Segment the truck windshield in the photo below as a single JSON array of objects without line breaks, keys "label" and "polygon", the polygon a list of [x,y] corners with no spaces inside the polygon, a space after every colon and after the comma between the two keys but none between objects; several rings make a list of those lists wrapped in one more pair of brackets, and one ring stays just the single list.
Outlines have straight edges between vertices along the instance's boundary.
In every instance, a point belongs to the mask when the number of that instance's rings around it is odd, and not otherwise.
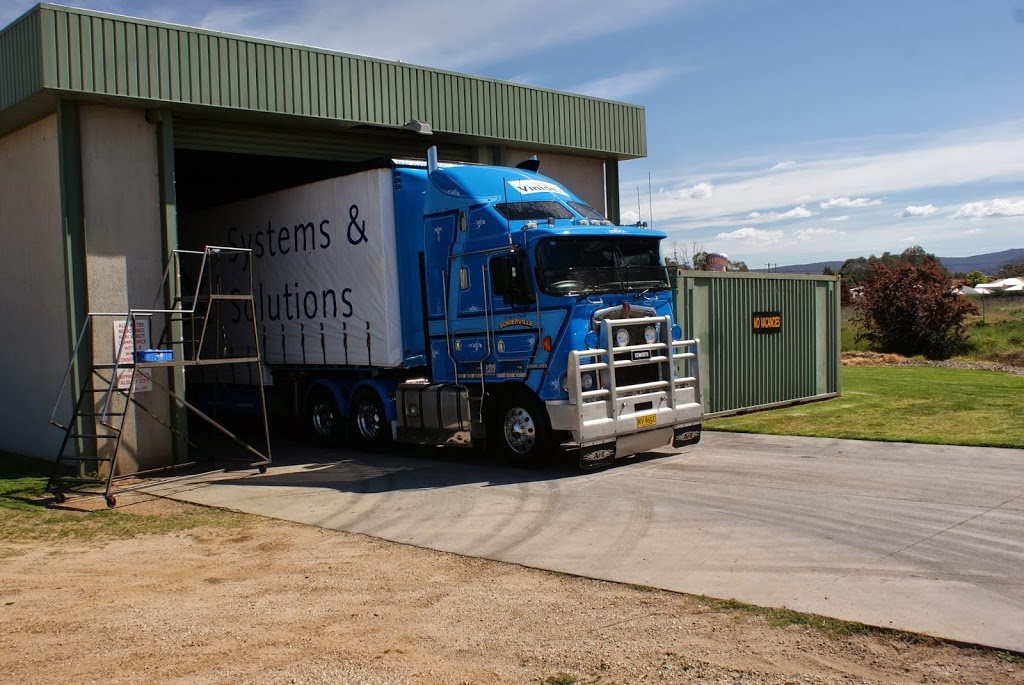
[{"label": "truck windshield", "polygon": [[546,293],[557,295],[570,295],[600,292],[642,292],[648,290],[661,290],[669,288],[667,271],[660,261],[658,239],[617,237],[611,238],[552,238],[543,240],[537,249],[539,287]]},{"label": "truck windshield", "polygon": [[605,217],[592,207],[586,204],[578,202],[570,201],[567,204],[579,213],[586,219],[593,220],[604,221]]}]

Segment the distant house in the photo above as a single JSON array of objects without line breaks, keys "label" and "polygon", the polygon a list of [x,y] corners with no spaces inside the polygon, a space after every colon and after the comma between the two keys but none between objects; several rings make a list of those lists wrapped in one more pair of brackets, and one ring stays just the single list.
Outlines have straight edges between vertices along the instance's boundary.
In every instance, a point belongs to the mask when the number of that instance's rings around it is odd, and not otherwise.
[{"label": "distant house", "polygon": [[999,292],[1024,292],[1024,280],[1017,278],[1008,278],[988,283],[980,283],[973,287],[980,294],[991,294]]}]

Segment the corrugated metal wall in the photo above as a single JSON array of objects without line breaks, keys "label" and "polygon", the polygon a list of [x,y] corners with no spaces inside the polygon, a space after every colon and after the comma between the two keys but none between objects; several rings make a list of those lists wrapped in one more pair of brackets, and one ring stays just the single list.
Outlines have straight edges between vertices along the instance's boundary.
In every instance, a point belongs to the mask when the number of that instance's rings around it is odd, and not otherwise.
[{"label": "corrugated metal wall", "polygon": [[0,32],[0,110],[13,105],[43,88],[40,64],[41,51],[40,47],[39,14],[34,12],[26,15]]},{"label": "corrugated metal wall", "polygon": [[[418,136],[402,137],[340,131],[333,132],[303,129],[290,129],[250,126],[234,122],[220,122],[175,118],[175,147],[184,149],[345,161],[358,161],[379,157],[425,158],[427,148],[435,142],[431,139]],[[449,161],[473,161],[473,150],[469,145],[437,144],[440,158]]]},{"label": "corrugated metal wall", "polygon": [[585,150],[622,159],[646,155],[645,111],[642,107],[398,63],[367,58],[50,5],[40,5],[24,30],[39,35],[44,87],[60,91],[127,97],[148,101],[217,107],[331,119],[370,125],[402,127],[414,117],[429,122],[436,131]]},{"label": "corrugated metal wall", "polygon": [[708,415],[725,415],[749,409],[835,396],[840,390],[839,290],[837,277],[741,273],[717,273],[679,270],[676,311],[686,336],[700,338],[702,355],[701,366],[705,410]]}]

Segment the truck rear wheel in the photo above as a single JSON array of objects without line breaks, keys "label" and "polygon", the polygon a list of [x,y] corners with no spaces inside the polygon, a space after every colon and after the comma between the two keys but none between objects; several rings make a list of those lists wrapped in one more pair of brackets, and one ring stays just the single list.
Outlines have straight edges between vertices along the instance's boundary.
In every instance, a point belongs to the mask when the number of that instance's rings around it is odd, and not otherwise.
[{"label": "truck rear wheel", "polygon": [[500,402],[499,409],[492,424],[492,429],[503,454],[510,464],[520,467],[536,467],[540,464],[551,445],[551,429],[546,411],[539,401],[523,392],[518,392]]},{"label": "truck rear wheel", "polygon": [[364,388],[356,392],[352,400],[350,410],[350,417],[351,436],[356,444],[365,448],[375,451],[380,451],[390,447],[393,441],[391,425],[387,419],[383,403],[376,392],[368,388]]},{"label": "truck rear wheel", "polygon": [[336,400],[331,392],[325,388],[320,388],[313,393],[308,404],[308,419],[312,435],[318,442],[329,444],[337,442],[341,437],[344,427],[344,423]]}]

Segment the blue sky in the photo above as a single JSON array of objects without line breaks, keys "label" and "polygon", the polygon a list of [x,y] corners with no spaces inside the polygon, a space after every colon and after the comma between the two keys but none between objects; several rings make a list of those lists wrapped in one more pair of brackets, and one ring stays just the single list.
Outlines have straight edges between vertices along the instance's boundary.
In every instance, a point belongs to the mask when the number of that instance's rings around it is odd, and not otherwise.
[{"label": "blue sky", "polygon": [[[397,60],[644,105],[647,113],[648,158],[621,164],[623,221],[641,218],[670,235],[665,254],[690,252],[695,247],[724,252],[754,268],[901,251],[912,244],[948,258],[1024,247],[1024,0],[651,0],[629,3],[600,0],[519,0],[513,3],[483,3],[478,0],[317,0],[236,2],[220,0],[78,0],[77,6]],[[29,2],[0,0],[0,26],[32,7]]]}]

